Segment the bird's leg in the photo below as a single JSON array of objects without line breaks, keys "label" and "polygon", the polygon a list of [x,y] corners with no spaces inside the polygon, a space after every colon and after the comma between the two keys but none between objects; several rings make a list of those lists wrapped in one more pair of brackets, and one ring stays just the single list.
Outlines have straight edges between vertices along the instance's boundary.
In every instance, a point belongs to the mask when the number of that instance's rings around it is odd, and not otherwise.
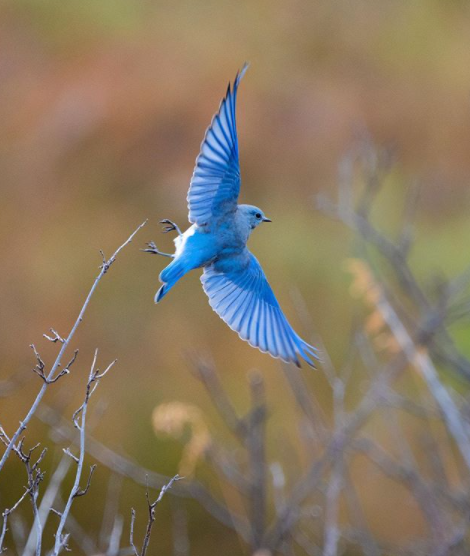
[{"label": "bird's leg", "polygon": [[145,249],[141,249],[141,251],[153,254],[155,254],[171,258],[175,258],[173,254],[164,253],[159,250],[156,245],[153,241],[152,241],[145,244],[149,247]]},{"label": "bird's leg", "polygon": [[181,237],[182,233],[178,225],[168,219],[165,219],[160,221],[160,223],[165,224],[166,224],[163,229],[163,233],[167,233],[172,231],[176,231]]}]

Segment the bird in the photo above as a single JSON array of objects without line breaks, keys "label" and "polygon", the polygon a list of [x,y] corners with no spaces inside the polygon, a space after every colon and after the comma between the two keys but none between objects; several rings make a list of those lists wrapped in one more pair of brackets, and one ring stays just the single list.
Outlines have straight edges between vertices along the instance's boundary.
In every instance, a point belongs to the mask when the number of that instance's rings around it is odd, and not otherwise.
[{"label": "bird", "polygon": [[232,87],[229,81],[226,93],[204,136],[197,159],[187,195],[189,228],[183,233],[175,223],[168,219],[161,220],[164,233],[176,231],[174,254],[162,253],[153,241],[148,243],[145,252],[172,258],[172,262],[162,270],[158,278],[162,284],[155,296],[155,303],[159,303],[185,274],[194,269],[203,268],[201,281],[211,307],[240,338],[264,352],[300,367],[300,357],[315,368],[314,360],[319,358],[318,350],[306,342],[295,332],[282,311],[259,262],[246,246],[252,232],[262,224],[272,222],[259,207],[238,203],[241,182],[236,121],[236,104],[239,85],[248,67],[246,63],[237,74]]}]

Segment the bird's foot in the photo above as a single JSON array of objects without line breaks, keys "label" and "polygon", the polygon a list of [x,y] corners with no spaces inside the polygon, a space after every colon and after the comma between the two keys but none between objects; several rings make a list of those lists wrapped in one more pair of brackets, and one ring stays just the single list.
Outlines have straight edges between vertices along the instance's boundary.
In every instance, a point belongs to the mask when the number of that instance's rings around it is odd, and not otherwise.
[{"label": "bird's foot", "polygon": [[163,227],[163,233],[167,233],[172,231],[176,231],[179,235],[183,235],[178,225],[168,219],[164,219],[160,221],[161,224],[165,224],[167,225]]},{"label": "bird's foot", "polygon": [[164,253],[159,250],[156,245],[152,240],[145,245],[149,246],[145,249],[141,249],[141,251],[148,253],[159,255],[171,258],[175,258],[173,254]]}]

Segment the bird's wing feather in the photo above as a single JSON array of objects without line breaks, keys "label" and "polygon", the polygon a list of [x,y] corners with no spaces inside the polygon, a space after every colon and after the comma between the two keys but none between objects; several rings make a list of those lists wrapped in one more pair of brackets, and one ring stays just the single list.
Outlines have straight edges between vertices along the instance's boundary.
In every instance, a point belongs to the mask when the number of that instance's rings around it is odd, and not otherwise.
[{"label": "bird's wing feather", "polygon": [[229,83],[226,95],[206,132],[195,167],[187,196],[190,222],[200,225],[206,224],[213,216],[222,218],[225,214],[235,211],[240,188],[240,176],[236,120],[236,100],[239,83],[248,67],[246,63],[242,70],[236,77],[232,91]]},{"label": "bird's wing feather", "polygon": [[246,249],[242,255],[221,260],[205,268],[201,280],[211,306],[214,310],[241,338],[262,351],[288,362],[293,362],[300,367],[298,355],[305,359],[309,365],[314,366],[312,358],[318,358],[317,350],[301,339],[288,322],[279,305],[260,265],[255,257]]}]

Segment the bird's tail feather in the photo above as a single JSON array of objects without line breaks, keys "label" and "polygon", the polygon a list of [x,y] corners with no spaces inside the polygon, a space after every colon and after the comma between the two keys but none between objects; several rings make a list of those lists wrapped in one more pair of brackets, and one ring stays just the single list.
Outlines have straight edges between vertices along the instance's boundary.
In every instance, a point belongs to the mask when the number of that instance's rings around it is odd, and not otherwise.
[{"label": "bird's tail feather", "polygon": [[183,265],[181,261],[175,260],[167,266],[161,273],[159,277],[160,280],[163,284],[157,292],[155,296],[155,303],[158,303],[178,281],[181,278],[188,272],[189,268],[186,268],[184,264]]}]

